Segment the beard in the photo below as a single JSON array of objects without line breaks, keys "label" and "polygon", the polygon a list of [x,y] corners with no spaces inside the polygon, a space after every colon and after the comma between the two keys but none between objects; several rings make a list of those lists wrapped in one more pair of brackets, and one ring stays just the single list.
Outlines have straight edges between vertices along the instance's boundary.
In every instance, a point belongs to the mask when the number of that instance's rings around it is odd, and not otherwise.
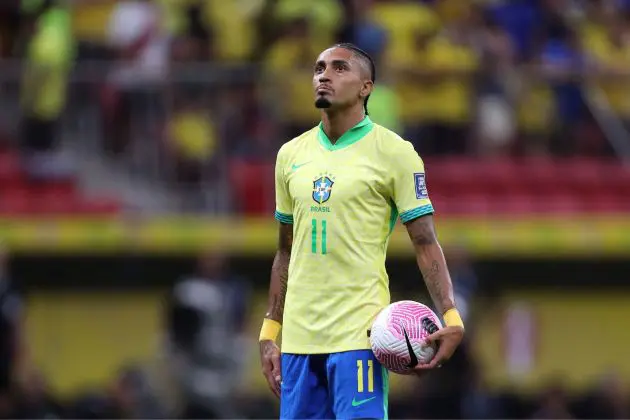
[{"label": "beard", "polygon": [[325,109],[330,108],[332,104],[330,100],[324,97],[320,97],[316,99],[315,103],[315,107],[318,109]]}]

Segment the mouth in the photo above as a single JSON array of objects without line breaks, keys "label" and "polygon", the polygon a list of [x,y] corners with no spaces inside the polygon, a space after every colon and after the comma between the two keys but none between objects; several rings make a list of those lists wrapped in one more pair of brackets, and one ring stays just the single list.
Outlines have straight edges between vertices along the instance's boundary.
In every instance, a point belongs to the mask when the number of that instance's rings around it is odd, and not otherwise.
[{"label": "mouth", "polygon": [[333,89],[327,86],[319,86],[316,91],[317,94],[320,95],[330,94],[334,93]]}]

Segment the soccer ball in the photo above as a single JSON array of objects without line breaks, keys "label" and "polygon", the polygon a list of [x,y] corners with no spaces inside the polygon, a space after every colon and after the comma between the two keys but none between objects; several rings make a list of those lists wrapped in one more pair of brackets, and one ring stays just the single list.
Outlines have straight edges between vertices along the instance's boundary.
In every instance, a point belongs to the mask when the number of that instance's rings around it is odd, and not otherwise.
[{"label": "soccer ball", "polygon": [[440,320],[432,310],[422,303],[407,300],[393,303],[384,308],[377,316],[370,331],[370,343],[373,352],[378,361],[389,370],[395,373],[406,374],[410,373],[416,365],[427,363],[434,357],[437,349],[434,345],[428,345],[423,342],[425,338],[442,327]]}]

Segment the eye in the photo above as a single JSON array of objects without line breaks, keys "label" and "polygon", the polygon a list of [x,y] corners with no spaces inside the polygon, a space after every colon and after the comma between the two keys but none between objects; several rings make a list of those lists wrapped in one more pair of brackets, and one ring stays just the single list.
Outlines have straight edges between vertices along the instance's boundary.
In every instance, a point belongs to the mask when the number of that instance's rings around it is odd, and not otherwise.
[{"label": "eye", "polygon": [[320,73],[324,71],[324,66],[320,65],[316,65],[314,70],[316,74]]},{"label": "eye", "polygon": [[335,70],[338,72],[342,72],[346,70],[347,70],[347,66],[343,64],[340,64],[336,66]]}]

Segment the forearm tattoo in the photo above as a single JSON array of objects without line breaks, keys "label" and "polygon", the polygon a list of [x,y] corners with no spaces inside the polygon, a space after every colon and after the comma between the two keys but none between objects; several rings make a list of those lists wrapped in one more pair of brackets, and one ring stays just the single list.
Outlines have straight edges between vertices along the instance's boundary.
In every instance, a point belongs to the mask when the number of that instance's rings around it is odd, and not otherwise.
[{"label": "forearm tattoo", "polygon": [[443,312],[453,307],[454,303],[452,285],[450,277],[442,250],[438,242],[434,227],[432,216],[424,216],[413,221],[407,224],[408,233],[416,250],[417,261],[425,282],[428,291],[438,310]]},{"label": "forearm tattoo", "polygon": [[293,235],[293,226],[289,224],[281,224],[279,235],[279,246],[272,267],[271,280],[268,311],[266,317],[282,323],[285,302],[288,284],[288,273]]}]

